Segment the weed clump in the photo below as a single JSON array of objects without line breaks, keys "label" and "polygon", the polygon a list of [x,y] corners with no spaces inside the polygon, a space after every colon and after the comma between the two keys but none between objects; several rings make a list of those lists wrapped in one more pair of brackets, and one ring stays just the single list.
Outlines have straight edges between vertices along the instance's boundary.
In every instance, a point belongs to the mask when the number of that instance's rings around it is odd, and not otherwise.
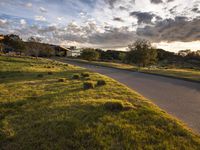
[{"label": "weed clump", "polygon": [[83,88],[84,90],[93,89],[95,87],[93,83],[91,82],[87,82],[83,83]]},{"label": "weed clump", "polygon": [[98,86],[102,86],[106,85],[106,81],[104,80],[98,80],[96,85]]},{"label": "weed clump", "polygon": [[65,82],[67,80],[65,78],[62,78],[58,79],[58,82]]},{"label": "weed clump", "polygon": [[74,74],[72,77],[72,79],[80,79],[80,75],[78,74]]},{"label": "weed clump", "polygon": [[107,102],[104,104],[104,108],[109,111],[122,111],[124,107],[123,106],[122,102],[118,101],[115,101],[111,102]]}]

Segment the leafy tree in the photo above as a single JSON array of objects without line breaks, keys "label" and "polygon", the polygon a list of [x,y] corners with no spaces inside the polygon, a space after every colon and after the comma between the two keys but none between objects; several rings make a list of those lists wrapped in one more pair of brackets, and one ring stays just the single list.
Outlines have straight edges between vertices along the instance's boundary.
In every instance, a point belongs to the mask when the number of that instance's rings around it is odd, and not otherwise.
[{"label": "leafy tree", "polygon": [[88,49],[84,49],[81,55],[82,58],[89,61],[95,60],[94,61],[99,59],[100,55],[96,50],[91,48],[86,48]]},{"label": "leafy tree", "polygon": [[150,42],[146,40],[137,40],[136,42],[130,45],[129,46],[130,51],[129,52],[127,56],[128,62],[130,62],[140,65],[138,66],[143,66],[143,67],[154,64],[157,62],[157,50],[153,48]]},{"label": "leafy tree", "polygon": [[15,52],[19,52],[20,54],[24,52],[25,52],[26,47],[25,46],[24,42],[20,38],[18,35],[10,34],[11,35],[6,35],[4,38],[3,43],[13,48]]}]

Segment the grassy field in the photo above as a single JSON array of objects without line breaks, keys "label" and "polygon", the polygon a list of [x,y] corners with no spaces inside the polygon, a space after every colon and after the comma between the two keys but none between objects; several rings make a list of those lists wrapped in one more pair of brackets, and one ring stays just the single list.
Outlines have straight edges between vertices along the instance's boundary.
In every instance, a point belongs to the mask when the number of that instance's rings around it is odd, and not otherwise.
[{"label": "grassy field", "polygon": [[[150,73],[159,75],[163,75],[166,76],[179,78],[193,81],[197,81],[200,82],[200,70],[190,69],[172,68],[140,68],[136,66],[128,64],[118,63],[106,62],[90,61],[90,62],[85,60],[77,59],[72,59],[75,61],[87,63],[103,66],[116,68],[121,69],[131,70],[134,71],[138,71],[146,73]],[[67,59],[65,58],[56,58],[59,59]],[[69,60],[71,60],[70,58]]]},{"label": "grassy field", "polygon": [[[54,150],[67,149],[159,149],[170,149],[187,150],[200,148],[200,137],[188,129],[181,123],[164,112],[147,100],[133,91],[121,84],[111,79],[96,73],[89,72],[84,69],[61,63],[44,59],[28,58],[17,58],[0,56],[0,150],[7,150],[50,149]],[[97,87],[95,85],[94,89],[83,90],[83,82],[90,82],[96,84],[97,80],[102,80],[106,81],[106,85]],[[74,74],[84,73],[88,72],[89,78],[71,79]]]}]

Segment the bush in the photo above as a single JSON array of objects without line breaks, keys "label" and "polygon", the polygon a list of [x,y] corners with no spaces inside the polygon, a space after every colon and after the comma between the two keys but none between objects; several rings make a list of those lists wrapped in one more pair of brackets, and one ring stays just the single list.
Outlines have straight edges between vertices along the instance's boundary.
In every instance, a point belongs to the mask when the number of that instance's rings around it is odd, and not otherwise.
[{"label": "bush", "polygon": [[123,106],[122,102],[118,101],[115,101],[111,102],[106,102],[104,105],[105,109],[111,111],[122,111],[124,107]]},{"label": "bush", "polygon": [[85,90],[92,89],[94,88],[94,84],[91,82],[85,82],[83,85],[83,89]]},{"label": "bush", "polygon": [[58,82],[65,82],[67,80],[65,78],[62,78],[58,79]]},{"label": "bush", "polygon": [[81,73],[81,76],[85,78],[89,77],[90,76],[89,73]]},{"label": "bush", "polygon": [[37,77],[39,78],[43,78],[45,76],[42,74],[38,74]]},{"label": "bush", "polygon": [[98,80],[97,82],[97,86],[102,86],[106,85],[106,81],[104,80]]},{"label": "bush", "polygon": [[72,79],[80,79],[80,75],[78,74],[76,74],[72,76]]}]

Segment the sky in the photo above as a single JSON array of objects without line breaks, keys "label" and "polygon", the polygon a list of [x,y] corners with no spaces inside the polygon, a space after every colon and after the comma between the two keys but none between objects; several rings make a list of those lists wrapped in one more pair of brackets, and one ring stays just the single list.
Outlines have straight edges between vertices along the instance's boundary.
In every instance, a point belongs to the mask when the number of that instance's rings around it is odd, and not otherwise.
[{"label": "sky", "polygon": [[42,42],[65,46],[66,47],[70,46],[85,47],[90,47],[107,49],[126,50],[127,46],[138,39],[145,39],[151,41],[155,47],[176,52],[183,49],[200,50],[200,0],[0,0],[0,34],[16,34],[25,40],[32,36],[41,38]]}]

